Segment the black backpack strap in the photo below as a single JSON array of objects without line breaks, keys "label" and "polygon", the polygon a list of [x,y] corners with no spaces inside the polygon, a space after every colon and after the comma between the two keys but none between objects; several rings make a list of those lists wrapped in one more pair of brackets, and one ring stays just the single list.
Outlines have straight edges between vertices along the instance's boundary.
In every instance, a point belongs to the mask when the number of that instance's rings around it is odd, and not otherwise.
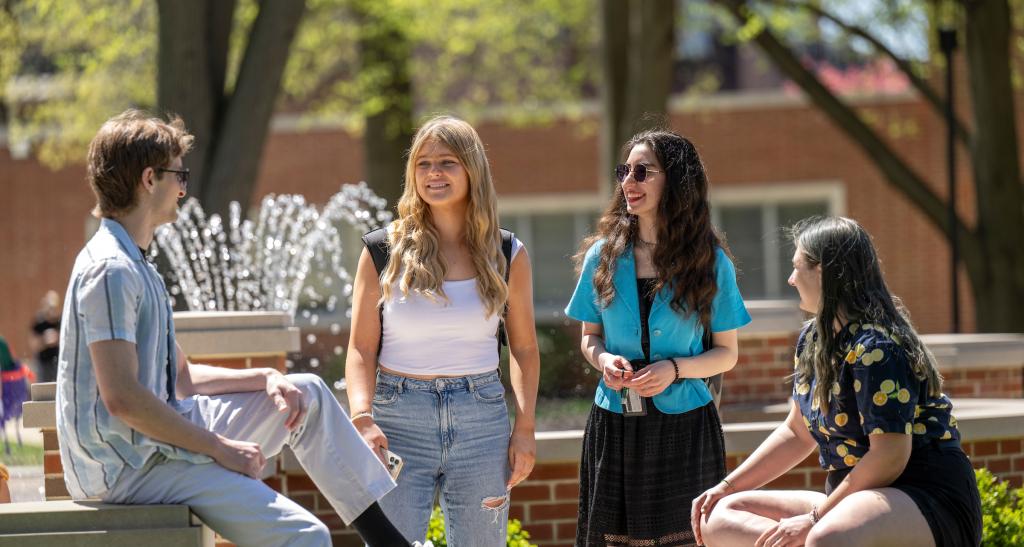
[{"label": "black backpack strap", "polygon": [[[370,254],[379,278],[388,264],[390,257],[390,248],[386,228],[381,228],[364,234],[361,238]],[[505,280],[508,284],[512,257],[513,243],[515,238],[514,233],[501,228],[502,252],[506,262]],[[507,313],[508,308],[507,302],[499,322],[497,335],[499,355],[503,345],[507,347],[508,341],[504,323],[504,318]],[[381,328],[383,331],[383,306],[378,306]],[[378,354],[382,344],[382,335],[378,345]]]},{"label": "black backpack strap", "polygon": [[[509,280],[512,258],[512,254],[515,237],[514,233],[504,229],[500,229],[502,244],[501,242],[502,252],[506,262],[506,271],[504,277],[507,285]],[[505,317],[507,316],[508,306],[506,302],[502,315],[499,319],[499,326],[497,335],[498,339],[498,350],[500,355],[502,346],[508,346],[508,339],[505,327]]]},{"label": "black backpack strap", "polygon": [[388,263],[390,256],[390,250],[387,231],[387,228],[380,228],[364,234],[361,238],[371,255],[375,267],[377,271],[378,277],[382,274]]},{"label": "black backpack strap", "polygon": [[[361,238],[370,254],[375,267],[378,279],[388,264],[390,257],[390,249],[387,232],[387,228],[380,228],[364,234]],[[382,346],[383,334],[383,306],[378,304],[378,311],[381,328],[381,333],[378,344],[378,356]]]}]

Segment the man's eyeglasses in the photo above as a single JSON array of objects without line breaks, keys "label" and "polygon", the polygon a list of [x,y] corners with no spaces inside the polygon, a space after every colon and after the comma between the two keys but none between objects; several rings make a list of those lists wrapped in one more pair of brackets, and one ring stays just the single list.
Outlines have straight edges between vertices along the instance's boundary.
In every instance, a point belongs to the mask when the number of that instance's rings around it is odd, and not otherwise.
[{"label": "man's eyeglasses", "polygon": [[652,169],[643,164],[638,164],[631,169],[629,165],[625,164],[616,165],[614,172],[616,178],[619,183],[623,183],[632,171],[634,180],[637,182],[643,182],[646,180],[648,173],[660,173],[664,171]]},{"label": "man's eyeglasses", "polygon": [[183,191],[187,191],[187,189],[189,178],[190,170],[186,168],[182,170],[177,170],[162,168],[156,168],[156,171],[163,172],[174,173],[180,186]]}]

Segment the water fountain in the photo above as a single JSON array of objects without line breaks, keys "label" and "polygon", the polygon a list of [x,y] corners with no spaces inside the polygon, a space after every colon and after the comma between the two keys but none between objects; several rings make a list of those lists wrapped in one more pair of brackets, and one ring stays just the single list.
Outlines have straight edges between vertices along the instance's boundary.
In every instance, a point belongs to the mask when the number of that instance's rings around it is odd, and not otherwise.
[{"label": "water fountain", "polygon": [[[385,202],[362,182],[344,186],[319,210],[300,195],[269,195],[263,198],[259,210],[251,219],[243,220],[240,203],[232,202],[227,221],[215,214],[207,217],[198,201],[191,197],[181,208],[178,220],[159,229],[151,252],[154,257],[164,253],[170,270],[165,273],[171,298],[192,311],[254,312],[263,311],[285,312],[293,321],[298,312],[305,323],[316,327],[322,311],[327,317],[337,317],[339,302],[346,317],[350,310],[352,277],[342,264],[343,250],[342,230],[346,227],[362,233],[385,225],[392,219]],[[343,328],[335,320],[328,328],[336,336]],[[307,333],[306,340],[310,345],[317,341],[315,333]],[[319,367],[319,359],[309,359],[310,368]],[[334,354],[341,355],[342,348],[335,345]],[[285,366],[292,368],[290,359]]]}]

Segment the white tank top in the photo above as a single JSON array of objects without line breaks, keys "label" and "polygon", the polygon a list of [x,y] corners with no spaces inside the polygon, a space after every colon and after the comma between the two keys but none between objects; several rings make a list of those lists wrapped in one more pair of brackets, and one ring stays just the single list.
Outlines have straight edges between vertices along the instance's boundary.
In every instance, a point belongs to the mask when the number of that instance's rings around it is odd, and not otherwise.
[{"label": "white tank top", "polygon": [[[493,371],[497,368],[499,359],[496,335],[500,314],[486,315],[486,310],[477,292],[476,278],[444,282],[443,287],[449,301],[440,298],[434,301],[420,294],[412,293],[403,297],[396,283],[390,300],[384,303],[383,314],[382,347],[378,358],[382,366],[399,373],[417,375],[465,376]],[[513,259],[523,246],[519,239],[513,239]]]}]

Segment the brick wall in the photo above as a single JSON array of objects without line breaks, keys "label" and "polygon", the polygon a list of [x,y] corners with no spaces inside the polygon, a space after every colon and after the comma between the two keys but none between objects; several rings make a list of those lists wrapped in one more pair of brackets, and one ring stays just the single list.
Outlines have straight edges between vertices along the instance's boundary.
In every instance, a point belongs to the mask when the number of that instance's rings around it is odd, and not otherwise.
[{"label": "brick wall", "polygon": [[1024,397],[1024,370],[1019,367],[1014,369],[996,368],[989,368],[949,370],[942,370],[944,380],[943,387],[944,392],[951,397],[986,398],[1019,398]]},{"label": "brick wall", "polygon": [[741,336],[739,342],[739,355],[736,367],[725,374],[722,405],[726,406],[734,404],[743,404],[770,401],[782,401],[789,397],[792,387],[785,379],[793,372],[793,350],[797,333],[789,334],[773,334],[765,336]]},{"label": "brick wall", "polygon": [[[879,175],[866,156],[813,107],[796,99],[780,101],[775,97],[738,106],[710,106],[674,112],[671,126],[694,139],[706,163],[714,187],[753,188],[768,184],[812,184],[817,181],[837,181],[846,188],[846,213],[860,220],[874,237],[894,293],[901,295],[923,332],[940,332],[950,325],[947,294],[949,285],[948,257],[943,236]],[[0,216],[4,224],[0,239],[7,267],[0,270],[0,299],[6,306],[0,318],[0,334],[7,338],[17,355],[26,355],[29,324],[46,289],[64,290],[75,256],[84,243],[86,223],[93,201],[80,164],[52,172],[33,159],[14,159],[6,148],[0,147]],[[538,192],[598,192],[596,117],[584,117],[578,120],[560,120],[542,127],[517,127],[490,120],[477,125],[487,146],[500,196],[526,196]],[[265,147],[257,182],[257,199],[269,192],[300,192],[314,203],[322,203],[343,184],[363,178],[361,141],[340,129],[320,129],[303,132],[273,131]],[[942,197],[944,193],[944,133],[941,120],[915,99],[879,99],[858,103],[858,108],[873,125],[900,129],[887,138],[899,146],[901,154]],[[968,162],[960,162],[960,211],[970,225],[974,200]],[[966,282],[962,294],[964,329],[973,329],[973,308]],[[559,162],[550,161],[551,150],[558,150]]]}]

